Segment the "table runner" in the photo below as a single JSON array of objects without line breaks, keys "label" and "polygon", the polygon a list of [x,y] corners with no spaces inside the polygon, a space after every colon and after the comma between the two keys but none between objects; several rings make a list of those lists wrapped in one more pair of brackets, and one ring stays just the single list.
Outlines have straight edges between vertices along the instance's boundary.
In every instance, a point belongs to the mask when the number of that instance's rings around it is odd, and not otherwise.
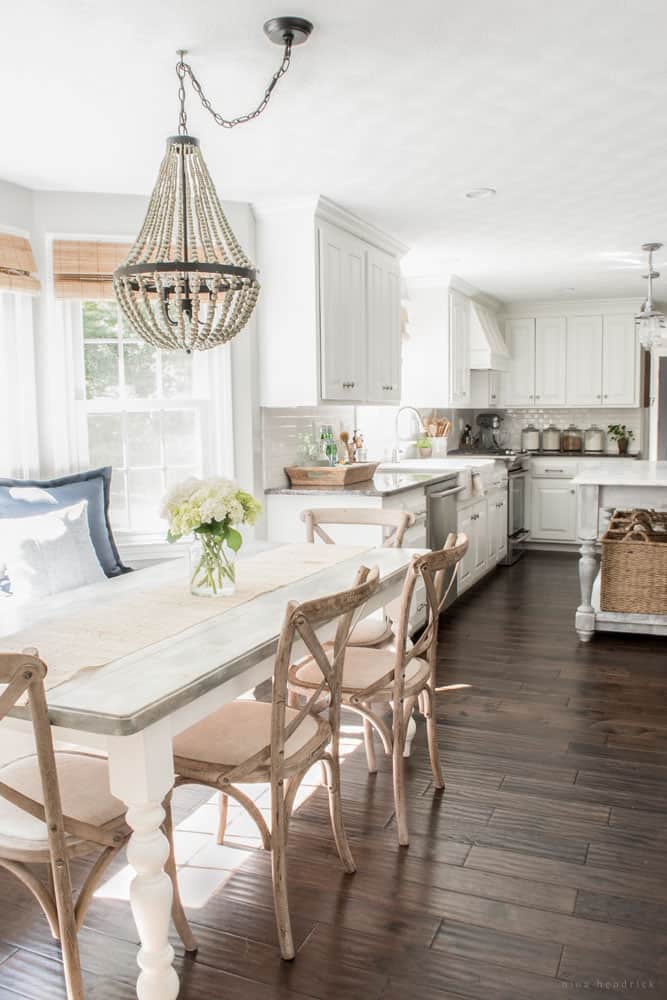
[{"label": "table runner", "polygon": [[130,591],[115,586],[123,577],[108,581],[109,599],[96,606],[65,611],[1,638],[0,647],[3,651],[17,651],[35,646],[48,667],[45,687],[49,690],[70,680],[80,671],[97,668],[163,640],[176,637],[181,632],[273,590],[294,583],[331,566],[368,551],[368,546],[294,544],[281,546],[237,561],[237,593],[227,597],[201,597],[190,595],[186,563],[178,560],[183,573],[176,579],[147,583],[144,587],[134,585]]}]

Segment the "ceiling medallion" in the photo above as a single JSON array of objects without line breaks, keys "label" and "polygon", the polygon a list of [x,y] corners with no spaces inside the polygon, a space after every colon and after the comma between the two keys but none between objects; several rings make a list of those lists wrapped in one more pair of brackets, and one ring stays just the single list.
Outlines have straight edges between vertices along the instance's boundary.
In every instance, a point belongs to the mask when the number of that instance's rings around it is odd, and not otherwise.
[{"label": "ceiling medallion", "polygon": [[219,126],[230,129],[258,118],[268,104],[276,84],[289,68],[293,46],[306,42],[314,27],[310,22],[298,17],[279,17],[265,22],[264,32],[271,41],[284,47],[282,63],[268,84],[260,104],[252,111],[233,119],[226,119],[213,109],[190,65],[184,61],[185,51],[180,51],[176,68],[180,106],[178,134],[167,138],[167,147],[141,230],[125,262],[113,273],[114,290],[123,315],[133,331],[150,344],[162,349],[206,350],[229,341],[248,323],[258,298],[260,287],[256,271],[233,233],[200,150],[199,140],[188,133],[185,105],[185,78]]}]

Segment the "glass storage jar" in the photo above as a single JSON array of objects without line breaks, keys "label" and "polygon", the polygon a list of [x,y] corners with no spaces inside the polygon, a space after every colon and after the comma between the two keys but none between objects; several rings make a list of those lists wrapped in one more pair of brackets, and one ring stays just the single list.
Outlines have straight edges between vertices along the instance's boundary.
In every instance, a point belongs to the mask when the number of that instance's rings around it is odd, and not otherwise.
[{"label": "glass storage jar", "polygon": [[559,452],[561,449],[561,430],[553,424],[542,430],[542,450],[550,452]]},{"label": "glass storage jar", "polygon": [[540,447],[540,431],[531,424],[530,424],[521,431],[521,445],[523,451],[539,451]]},{"label": "glass storage jar", "polygon": [[583,435],[582,430],[571,424],[562,432],[562,442],[561,447],[564,452],[582,453],[583,447]]},{"label": "glass storage jar", "polygon": [[584,440],[584,452],[598,454],[605,452],[606,440],[606,436],[604,431],[596,425],[592,425],[585,431]]}]

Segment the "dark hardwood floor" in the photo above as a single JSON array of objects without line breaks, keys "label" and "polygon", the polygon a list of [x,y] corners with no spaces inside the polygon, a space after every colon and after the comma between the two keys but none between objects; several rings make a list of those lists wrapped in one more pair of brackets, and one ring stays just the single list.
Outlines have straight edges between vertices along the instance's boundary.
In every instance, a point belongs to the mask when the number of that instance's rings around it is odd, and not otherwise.
[{"label": "dark hardwood floor", "polygon": [[[252,831],[239,815],[230,826],[230,847],[217,848],[210,841],[216,810],[199,791],[183,790],[177,797],[181,878],[200,949],[195,959],[186,958],[174,936],[183,1000],[297,1000],[301,997],[342,1000],[550,1000],[570,995],[667,997],[667,643],[646,637],[598,636],[588,647],[577,643],[572,624],[578,589],[574,556],[531,554],[512,568],[499,570],[456,603],[442,623],[439,683],[455,686],[439,698],[439,733],[447,780],[446,792],[434,794],[421,719],[409,766],[411,845],[403,851],[396,844],[389,761],[379,757],[380,773],[368,777],[357,723],[350,718],[343,774],[346,820],[359,870],[353,877],[342,874],[332,845],[325,790],[315,788],[299,808],[291,827],[289,880],[291,909],[298,953],[294,963],[281,962],[274,932],[269,858],[252,849]],[[5,872],[0,877],[0,1000],[63,998],[59,949],[25,890]],[[106,897],[94,902],[80,940],[89,998],[108,1000],[134,997],[136,940],[120,865]]]}]

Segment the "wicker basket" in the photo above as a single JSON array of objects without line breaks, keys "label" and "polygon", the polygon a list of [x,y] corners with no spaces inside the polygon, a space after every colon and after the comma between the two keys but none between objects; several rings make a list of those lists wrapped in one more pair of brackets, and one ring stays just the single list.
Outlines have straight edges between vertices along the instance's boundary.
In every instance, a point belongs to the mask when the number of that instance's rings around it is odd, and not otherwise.
[{"label": "wicker basket", "polygon": [[642,509],[627,511],[615,510],[607,531],[601,539],[602,551],[600,605],[602,611],[644,614],[667,614],[667,514]]}]

